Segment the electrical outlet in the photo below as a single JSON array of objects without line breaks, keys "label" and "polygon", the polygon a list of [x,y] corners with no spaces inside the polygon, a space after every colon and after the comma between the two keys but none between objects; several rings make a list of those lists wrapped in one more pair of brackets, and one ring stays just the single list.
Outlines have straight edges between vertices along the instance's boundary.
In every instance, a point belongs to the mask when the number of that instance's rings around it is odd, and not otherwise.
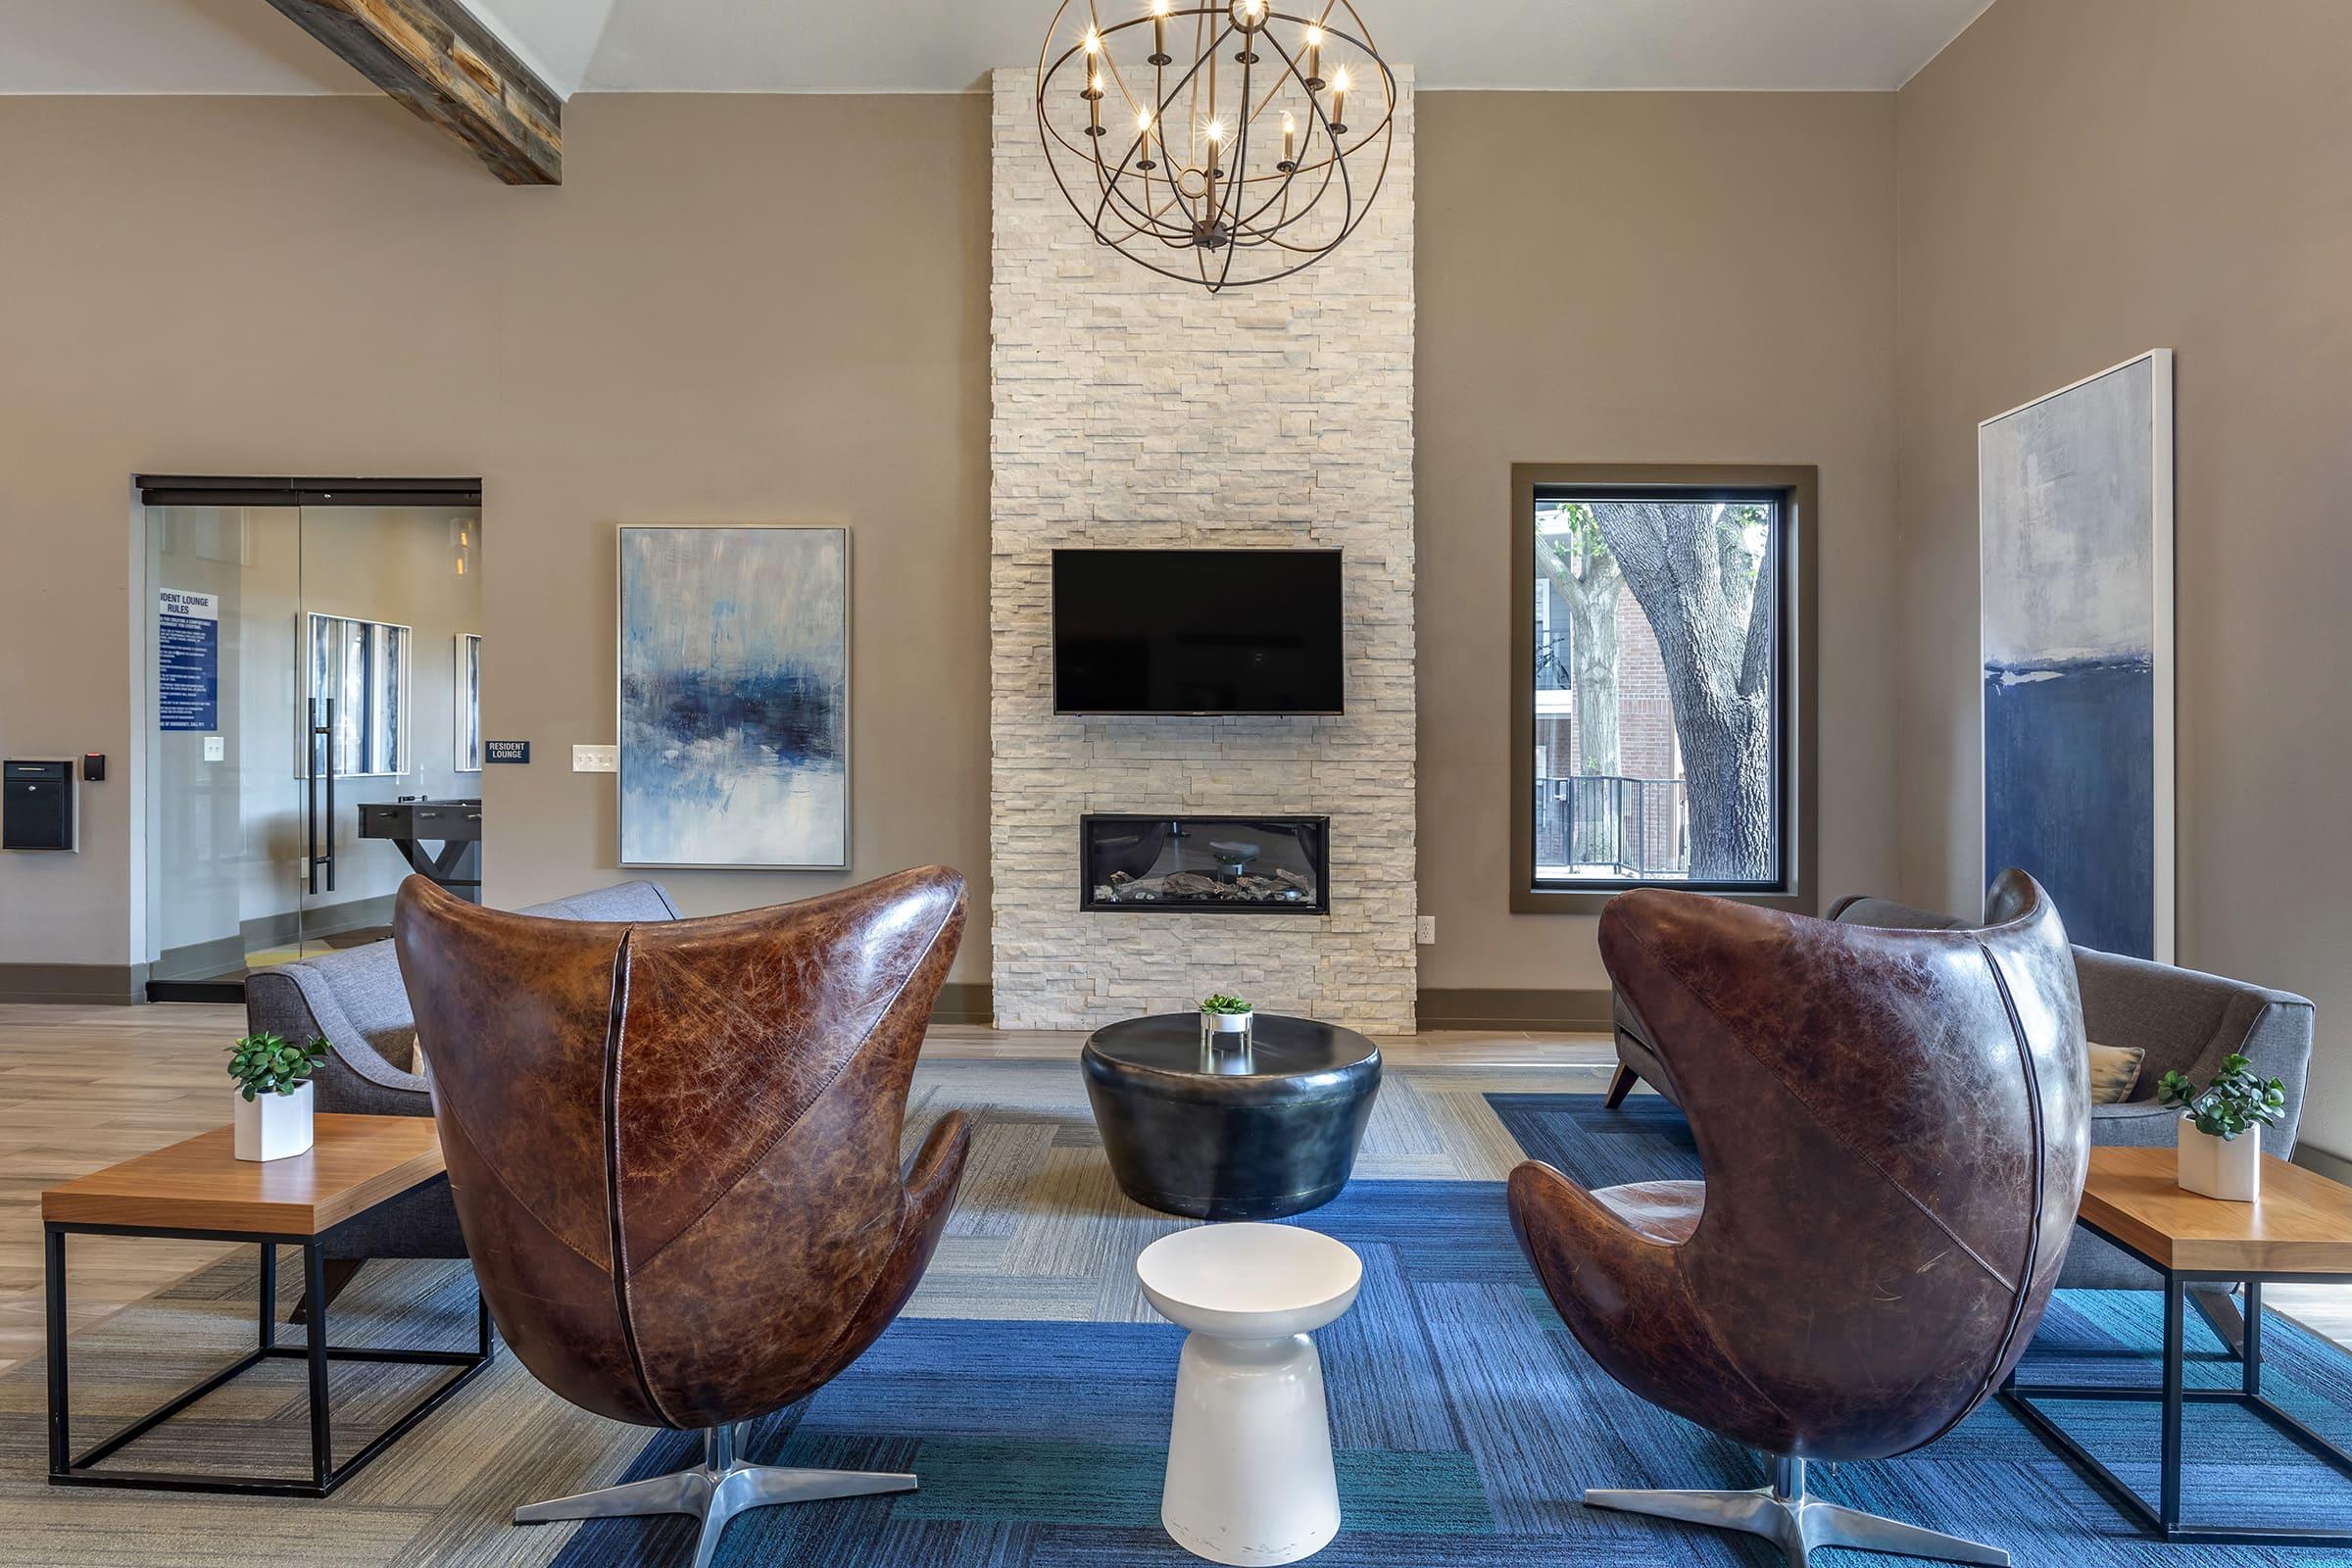
[{"label": "electrical outlet", "polygon": [[1437,920],[1435,916],[1417,916],[1417,945],[1435,945],[1437,941]]},{"label": "electrical outlet", "polygon": [[576,772],[617,772],[617,746],[576,745],[572,749],[572,769]]},{"label": "electrical outlet", "polygon": [[224,736],[209,735],[203,738],[203,760],[208,762],[217,762],[224,760]]}]

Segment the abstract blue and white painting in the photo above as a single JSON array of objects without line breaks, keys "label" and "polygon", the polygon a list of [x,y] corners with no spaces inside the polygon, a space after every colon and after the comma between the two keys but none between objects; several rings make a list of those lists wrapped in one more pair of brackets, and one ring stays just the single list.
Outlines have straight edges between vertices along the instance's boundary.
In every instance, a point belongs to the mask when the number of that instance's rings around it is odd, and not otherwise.
[{"label": "abstract blue and white painting", "polygon": [[840,528],[766,526],[623,526],[619,531],[619,860],[623,865],[799,868],[848,865],[848,535]]},{"label": "abstract blue and white painting", "polygon": [[1986,880],[2008,866],[2023,867],[2047,887],[2076,944],[2170,962],[2174,940],[2173,357],[2161,349],[1984,423],[1980,431],[1984,851]]}]

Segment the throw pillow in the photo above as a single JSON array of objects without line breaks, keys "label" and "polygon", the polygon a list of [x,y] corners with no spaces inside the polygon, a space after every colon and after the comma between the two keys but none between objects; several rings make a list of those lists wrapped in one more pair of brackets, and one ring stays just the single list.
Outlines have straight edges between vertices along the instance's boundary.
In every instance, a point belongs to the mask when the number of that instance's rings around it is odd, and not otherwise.
[{"label": "throw pillow", "polygon": [[2089,1098],[2092,1104],[2115,1104],[2129,1100],[2140,1074],[2146,1052],[2140,1048],[2119,1048],[2093,1042],[2088,1044],[2089,1067]]}]

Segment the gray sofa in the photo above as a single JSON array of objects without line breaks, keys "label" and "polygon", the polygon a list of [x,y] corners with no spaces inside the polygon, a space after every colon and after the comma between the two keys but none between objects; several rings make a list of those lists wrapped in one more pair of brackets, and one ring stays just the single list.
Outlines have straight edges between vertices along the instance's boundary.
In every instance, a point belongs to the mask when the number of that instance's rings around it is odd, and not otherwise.
[{"label": "gray sofa", "polygon": [[[322,1037],[331,1049],[313,1075],[316,1111],[429,1116],[432,1107],[416,1047],[416,1026],[391,941],[382,941],[254,971],[246,982],[247,1028],[299,1042]],[[343,1228],[327,1246],[329,1299],[368,1257],[463,1257],[466,1252],[444,1178],[375,1209]],[[633,881],[527,907],[523,912],[547,917],[590,921],[647,922],[678,919],[679,911],[664,889],[652,881]]]},{"label": "gray sofa", "polygon": [[[2146,1056],[2130,1102],[2092,1107],[2092,1142],[2100,1147],[2173,1146],[2178,1113],[2156,1103],[2157,1083],[2166,1071],[2176,1069],[2203,1082],[2230,1053],[2244,1054],[2261,1076],[2280,1078],[2286,1089],[2286,1116],[2264,1136],[2265,1152],[2290,1158],[2295,1147],[2315,1031],[2314,1004],[2299,996],[2226,978],[2076,946],[2074,950],[2087,1037],[2098,1044],[2144,1049]],[[2135,1260],[2093,1236],[2077,1234],[2060,1284],[2068,1288],[2140,1288],[2154,1285],[2156,1276]],[[1614,1004],[1614,1033],[1621,1065],[1608,1102],[1614,1107],[1638,1078],[1672,1099],[1675,1091],[1642,1022],[1619,998]],[[1845,898],[1831,907],[1830,919],[1896,929],[1960,929],[1970,922],[1875,898]],[[2212,1316],[2215,1303],[2199,1300]]]}]

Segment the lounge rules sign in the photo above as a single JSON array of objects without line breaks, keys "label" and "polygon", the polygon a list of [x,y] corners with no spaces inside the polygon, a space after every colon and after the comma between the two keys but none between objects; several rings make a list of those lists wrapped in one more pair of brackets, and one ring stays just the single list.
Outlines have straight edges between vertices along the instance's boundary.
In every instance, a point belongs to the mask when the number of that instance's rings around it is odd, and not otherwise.
[{"label": "lounge rules sign", "polygon": [[161,587],[158,591],[158,728],[170,732],[210,732],[219,729],[219,596]]}]

